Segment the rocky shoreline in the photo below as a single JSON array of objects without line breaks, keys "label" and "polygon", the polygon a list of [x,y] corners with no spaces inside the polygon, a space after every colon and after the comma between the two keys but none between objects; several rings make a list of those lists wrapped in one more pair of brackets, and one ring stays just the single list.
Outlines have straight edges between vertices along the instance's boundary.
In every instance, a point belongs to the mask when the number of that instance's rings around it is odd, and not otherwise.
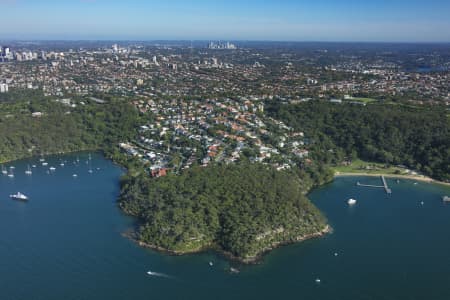
[{"label": "rocky shoreline", "polygon": [[283,241],[275,243],[261,250],[256,256],[248,257],[238,257],[229,252],[225,251],[218,246],[214,244],[198,249],[190,251],[178,251],[164,248],[141,241],[135,231],[122,234],[136,243],[141,247],[149,249],[170,255],[179,256],[191,254],[195,254],[202,253],[209,250],[213,250],[216,251],[228,259],[242,264],[256,264],[260,263],[264,256],[271,251],[282,246],[293,244],[312,239],[321,237],[332,232],[332,226],[326,225],[324,229],[315,233],[309,234],[305,236],[298,236],[295,240]]}]

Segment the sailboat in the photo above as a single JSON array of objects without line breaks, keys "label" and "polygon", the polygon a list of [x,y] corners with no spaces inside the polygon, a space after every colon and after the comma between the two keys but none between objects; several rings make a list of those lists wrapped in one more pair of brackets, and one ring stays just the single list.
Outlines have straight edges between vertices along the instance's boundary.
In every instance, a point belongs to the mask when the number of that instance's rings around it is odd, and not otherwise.
[{"label": "sailboat", "polygon": [[26,175],[32,175],[32,172],[30,167],[28,164],[28,167],[26,171],[25,172]]}]

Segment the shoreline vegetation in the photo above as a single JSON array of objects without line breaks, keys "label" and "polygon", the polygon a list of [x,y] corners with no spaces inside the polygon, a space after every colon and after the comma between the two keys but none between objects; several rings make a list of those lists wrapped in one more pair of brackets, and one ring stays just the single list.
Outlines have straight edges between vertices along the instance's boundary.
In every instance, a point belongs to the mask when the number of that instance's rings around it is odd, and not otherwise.
[{"label": "shoreline vegetation", "polygon": [[[140,114],[126,99],[108,98],[106,103],[101,104],[82,99],[84,104],[69,108],[50,99],[38,97],[29,101],[18,101],[11,105],[4,104],[0,119],[0,160],[3,164],[9,161],[54,153],[66,154],[85,149],[95,149],[127,171],[121,179],[118,205],[126,213],[137,218],[140,226],[135,233],[135,240],[154,249],[182,254],[201,252],[207,249],[215,249],[230,258],[246,263],[256,262],[267,252],[279,246],[321,236],[331,231],[326,218],[306,196],[311,190],[341,176],[389,176],[446,185],[450,184],[419,175],[405,175],[393,168],[386,168],[380,165],[401,165],[440,180],[449,181],[448,146],[449,127],[447,117],[443,118],[441,113],[433,110],[419,112],[402,108],[386,108],[375,104],[368,107],[331,105],[324,103],[310,103],[295,105],[284,105],[277,102],[266,102],[267,114],[306,134],[304,146],[308,153],[307,157],[294,159],[296,167],[286,170],[278,171],[269,164],[252,163],[246,158],[232,164],[213,164],[204,169],[196,164],[178,174],[169,173],[166,177],[150,178],[148,168],[139,159],[128,156],[116,147],[120,142],[138,140],[138,130],[144,119],[147,123],[153,116]],[[367,169],[366,162],[357,159],[380,162]],[[38,117],[31,117],[34,112],[44,112]],[[272,143],[278,142],[275,134]],[[342,162],[354,162],[348,166]]]},{"label": "shoreline vegetation", "polygon": [[294,244],[313,239],[322,237],[333,232],[331,225],[326,225],[322,230],[303,236],[299,236],[292,240],[284,241],[275,243],[262,250],[255,256],[243,258],[233,255],[233,253],[223,250],[220,246],[213,244],[201,248],[188,251],[178,251],[172,250],[148,243],[139,239],[139,237],[136,232],[124,233],[123,236],[131,240],[141,247],[153,250],[158,252],[176,256],[180,256],[194,254],[200,254],[206,251],[211,250],[215,251],[229,260],[244,264],[258,264],[262,261],[264,256],[270,252],[280,247]]}]

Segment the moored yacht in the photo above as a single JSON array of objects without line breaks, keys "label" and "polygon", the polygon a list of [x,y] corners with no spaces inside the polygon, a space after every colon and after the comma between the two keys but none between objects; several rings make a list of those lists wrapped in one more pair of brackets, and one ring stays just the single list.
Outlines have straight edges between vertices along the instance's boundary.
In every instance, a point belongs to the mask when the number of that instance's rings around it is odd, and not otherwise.
[{"label": "moored yacht", "polygon": [[32,172],[30,167],[28,164],[28,167],[26,171],[25,172],[26,175],[32,175]]},{"label": "moored yacht", "polygon": [[28,199],[29,198],[25,195],[19,192],[16,194],[9,195],[11,196],[9,197],[15,200],[27,201]]}]

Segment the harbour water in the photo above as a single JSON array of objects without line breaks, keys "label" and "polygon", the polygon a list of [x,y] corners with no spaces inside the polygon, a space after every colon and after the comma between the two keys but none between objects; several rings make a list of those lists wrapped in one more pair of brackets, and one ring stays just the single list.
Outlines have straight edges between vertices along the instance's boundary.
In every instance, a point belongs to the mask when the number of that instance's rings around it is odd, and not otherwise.
[{"label": "harbour water", "polygon": [[[315,191],[309,196],[327,216],[334,232],[328,236],[277,249],[266,256],[261,264],[254,266],[235,265],[213,252],[179,257],[164,255],[138,246],[122,234],[136,226],[135,220],[122,214],[116,203],[119,190],[119,180],[123,170],[101,156],[93,153],[90,167],[87,153],[47,158],[48,166],[42,166],[38,159],[7,163],[4,167],[15,166],[13,179],[0,174],[0,300],[41,299],[238,299],[450,299],[450,205],[443,204],[441,196],[450,194],[449,188],[412,181],[387,179],[393,194],[387,195],[383,189],[374,189],[355,186],[357,181],[379,186],[381,179],[357,177],[339,178],[334,182]],[[28,202],[13,201],[8,196],[20,191],[31,198]],[[230,274],[230,265],[241,270],[240,274]],[[32,176],[26,175],[27,165],[34,165]],[[357,203],[351,207],[346,203],[349,198],[357,199]],[[49,166],[54,166],[56,171],[49,171]]]}]

